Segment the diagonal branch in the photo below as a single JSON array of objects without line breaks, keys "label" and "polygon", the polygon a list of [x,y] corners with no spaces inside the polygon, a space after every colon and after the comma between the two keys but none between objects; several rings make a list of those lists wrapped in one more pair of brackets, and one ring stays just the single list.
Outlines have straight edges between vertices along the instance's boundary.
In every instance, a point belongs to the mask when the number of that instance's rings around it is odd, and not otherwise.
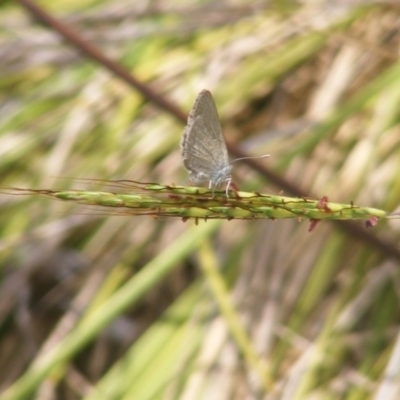
[{"label": "diagonal branch", "polygon": [[[181,110],[178,106],[157,93],[147,85],[136,78],[126,69],[116,62],[104,55],[101,50],[86,40],[70,27],[52,16],[37,5],[31,0],[19,0],[20,4],[30,11],[39,21],[52,28],[87,56],[91,59],[95,60],[140,92],[143,96],[151,101],[159,107],[174,116],[183,123],[186,123],[186,113]],[[392,257],[400,261],[400,252],[395,246],[372,235],[362,228],[354,223],[342,221],[335,221],[348,235],[376,248],[386,257]],[[280,188],[289,193],[300,197],[310,195],[297,186],[276,173],[272,171],[259,162],[253,159],[247,159],[242,161],[260,173]],[[231,143],[227,143],[228,151],[239,159],[248,155],[238,147]]]}]

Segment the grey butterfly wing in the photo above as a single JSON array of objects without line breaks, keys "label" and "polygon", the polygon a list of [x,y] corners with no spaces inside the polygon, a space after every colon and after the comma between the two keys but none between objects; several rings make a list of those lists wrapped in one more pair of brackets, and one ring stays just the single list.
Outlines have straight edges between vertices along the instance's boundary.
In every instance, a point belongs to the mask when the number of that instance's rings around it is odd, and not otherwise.
[{"label": "grey butterfly wing", "polygon": [[191,178],[195,183],[209,181],[212,186],[217,185],[228,178],[232,167],[229,163],[228,154],[216,107],[214,101],[210,92],[204,89],[198,96],[188,118],[188,122],[181,143],[181,148],[185,167],[189,170]]}]

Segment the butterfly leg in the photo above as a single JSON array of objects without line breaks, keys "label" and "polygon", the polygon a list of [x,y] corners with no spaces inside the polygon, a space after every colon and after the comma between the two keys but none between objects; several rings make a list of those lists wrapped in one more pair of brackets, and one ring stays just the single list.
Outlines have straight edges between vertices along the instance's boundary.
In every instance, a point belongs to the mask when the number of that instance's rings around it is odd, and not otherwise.
[{"label": "butterfly leg", "polygon": [[229,197],[229,189],[231,185],[232,181],[232,178],[227,178],[229,179],[226,179],[227,184],[226,187],[226,195],[228,199]]},{"label": "butterfly leg", "polygon": [[214,198],[214,193],[216,185],[213,185],[213,183],[210,179],[209,183],[209,187],[207,188],[212,189],[212,198]]}]

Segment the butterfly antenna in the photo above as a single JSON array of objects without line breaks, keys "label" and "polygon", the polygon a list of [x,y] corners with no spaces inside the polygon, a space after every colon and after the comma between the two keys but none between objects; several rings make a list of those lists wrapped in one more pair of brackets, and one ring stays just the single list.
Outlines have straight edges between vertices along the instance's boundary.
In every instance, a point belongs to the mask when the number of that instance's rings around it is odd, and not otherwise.
[{"label": "butterfly antenna", "polygon": [[270,155],[268,154],[264,155],[258,156],[253,156],[238,158],[232,161],[231,164],[237,161],[246,159],[250,159],[265,158],[270,157]]}]

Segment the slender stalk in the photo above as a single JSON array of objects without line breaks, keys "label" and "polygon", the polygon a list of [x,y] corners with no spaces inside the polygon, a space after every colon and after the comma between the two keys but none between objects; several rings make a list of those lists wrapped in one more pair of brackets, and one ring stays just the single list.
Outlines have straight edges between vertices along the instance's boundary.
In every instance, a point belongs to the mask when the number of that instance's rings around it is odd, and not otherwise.
[{"label": "slender stalk", "polygon": [[186,220],[192,218],[199,219],[272,219],[305,218],[313,221],[312,229],[317,220],[336,220],[367,219],[370,226],[375,224],[378,218],[388,217],[388,212],[376,208],[357,206],[353,204],[344,204],[328,202],[326,196],[320,200],[305,198],[288,197],[252,192],[230,192],[230,197],[226,196],[225,191],[216,191],[212,193],[209,189],[196,187],[174,186],[128,181],[111,182],[119,187],[119,191],[129,189],[129,193],[117,193],[98,191],[70,190],[37,190],[13,188],[6,188],[8,194],[31,195],[42,195],[53,198],[87,205],[114,208],[117,215],[149,215],[153,217],[177,217]]}]

